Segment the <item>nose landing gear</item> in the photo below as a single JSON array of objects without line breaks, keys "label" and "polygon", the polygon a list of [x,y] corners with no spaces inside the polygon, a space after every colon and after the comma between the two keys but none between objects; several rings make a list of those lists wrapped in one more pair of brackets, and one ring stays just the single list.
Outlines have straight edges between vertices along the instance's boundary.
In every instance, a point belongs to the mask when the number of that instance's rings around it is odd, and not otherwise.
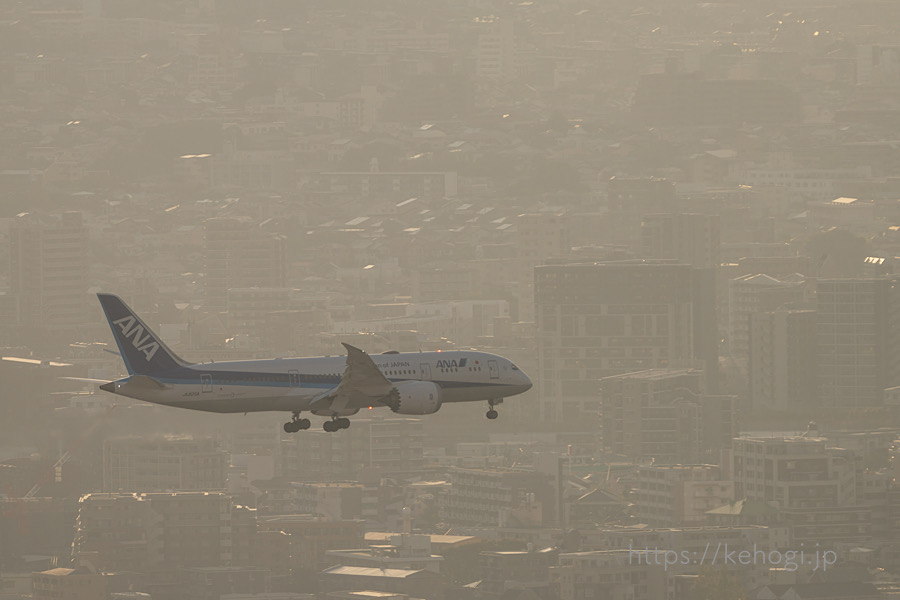
[{"label": "nose landing gear", "polygon": [[492,420],[497,419],[499,413],[494,408],[495,405],[501,403],[503,399],[499,400],[493,399],[488,400],[489,405],[489,409],[486,414],[487,419]]}]

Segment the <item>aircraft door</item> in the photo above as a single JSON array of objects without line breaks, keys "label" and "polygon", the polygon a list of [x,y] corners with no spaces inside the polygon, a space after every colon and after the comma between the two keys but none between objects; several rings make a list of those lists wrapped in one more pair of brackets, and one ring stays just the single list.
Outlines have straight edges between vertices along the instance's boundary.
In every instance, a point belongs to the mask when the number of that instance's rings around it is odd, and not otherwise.
[{"label": "aircraft door", "polygon": [[431,367],[429,363],[420,363],[420,376],[421,380],[426,381],[432,380]]},{"label": "aircraft door", "polygon": [[499,379],[499,369],[498,364],[496,360],[488,360],[488,366],[490,377],[490,379]]},{"label": "aircraft door", "polygon": [[289,372],[290,387],[300,387],[300,378],[298,370],[292,368]]},{"label": "aircraft door", "polygon": [[211,375],[207,374],[203,374],[201,377],[201,393],[208,393],[212,392],[212,382]]}]

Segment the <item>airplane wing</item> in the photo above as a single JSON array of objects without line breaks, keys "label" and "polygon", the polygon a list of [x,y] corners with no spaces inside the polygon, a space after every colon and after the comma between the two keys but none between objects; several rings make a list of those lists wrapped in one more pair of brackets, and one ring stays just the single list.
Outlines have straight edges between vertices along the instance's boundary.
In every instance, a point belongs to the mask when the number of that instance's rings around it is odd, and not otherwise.
[{"label": "airplane wing", "polygon": [[86,383],[92,383],[103,384],[111,382],[107,379],[82,378],[80,377],[58,377],[58,379],[74,381]]},{"label": "airplane wing", "polygon": [[348,352],[345,370],[340,383],[335,387],[324,392],[315,398],[311,404],[310,410],[317,411],[351,409],[358,409],[373,405],[389,395],[395,386],[383,375],[369,355],[362,350],[345,343],[343,345]]}]

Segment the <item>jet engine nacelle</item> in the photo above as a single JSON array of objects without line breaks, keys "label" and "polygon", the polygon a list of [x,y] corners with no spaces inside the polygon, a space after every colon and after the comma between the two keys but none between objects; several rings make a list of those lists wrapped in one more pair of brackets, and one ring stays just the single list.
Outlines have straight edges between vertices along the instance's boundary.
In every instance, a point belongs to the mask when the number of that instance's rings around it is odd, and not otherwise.
[{"label": "jet engine nacelle", "polygon": [[394,413],[408,415],[423,415],[435,413],[440,409],[442,401],[440,387],[433,382],[423,381],[410,381],[397,384],[396,393],[388,405]]}]

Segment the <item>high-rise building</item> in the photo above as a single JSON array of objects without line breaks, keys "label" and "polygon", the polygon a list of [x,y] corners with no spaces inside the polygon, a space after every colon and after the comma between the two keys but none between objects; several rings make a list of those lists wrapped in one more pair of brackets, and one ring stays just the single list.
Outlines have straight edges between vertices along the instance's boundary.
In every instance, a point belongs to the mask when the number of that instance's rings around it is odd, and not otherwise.
[{"label": "high-rise building", "polygon": [[486,17],[479,20],[480,27],[476,44],[473,50],[475,62],[475,73],[478,78],[483,78],[497,82],[508,81],[516,77],[516,41],[514,27],[514,20],[503,17]]},{"label": "high-rise building", "polygon": [[534,313],[534,267],[549,258],[562,257],[569,253],[569,229],[566,215],[553,213],[532,213],[518,215],[516,222],[516,249],[518,296],[517,316],[519,321],[533,322],[535,318]]},{"label": "high-rise building", "polygon": [[842,279],[820,280],[817,285],[816,304],[817,384],[817,395],[821,404],[828,407],[847,406],[877,406],[884,403],[884,389],[900,385],[900,287],[896,278],[875,278],[871,279]]},{"label": "high-rise building", "polygon": [[281,236],[262,229],[251,218],[213,218],[204,221],[204,247],[206,270],[204,282],[207,304],[211,310],[226,310],[228,302],[228,290],[234,288],[283,288],[285,284],[285,256],[284,241]]},{"label": "high-rise building", "polygon": [[599,380],[604,377],[649,369],[697,367],[702,360],[712,367],[717,359],[715,352],[716,327],[714,310],[698,311],[696,305],[714,297],[712,278],[697,277],[700,272],[678,261],[652,260],[627,260],[586,264],[543,265],[535,268],[535,297],[539,368],[538,377],[542,420],[559,421],[598,414]]},{"label": "high-rise building", "polygon": [[750,314],[749,324],[749,389],[752,406],[756,409],[771,409],[785,411],[811,406],[815,399],[816,383],[816,310],[778,310]]},{"label": "high-rise building", "polygon": [[85,267],[87,263],[87,236],[81,212],[66,212],[56,217],[44,217],[31,213],[24,213],[11,220],[9,231],[9,290],[18,314],[18,322],[21,326],[54,329],[81,325],[86,321],[88,300]]},{"label": "high-rise building", "polygon": [[762,274],[740,276],[730,280],[728,286],[728,329],[726,338],[729,355],[745,361],[749,355],[749,328],[750,316],[756,312],[776,310],[786,305],[801,305],[806,295],[806,282],[803,276],[797,275],[779,279]]}]

